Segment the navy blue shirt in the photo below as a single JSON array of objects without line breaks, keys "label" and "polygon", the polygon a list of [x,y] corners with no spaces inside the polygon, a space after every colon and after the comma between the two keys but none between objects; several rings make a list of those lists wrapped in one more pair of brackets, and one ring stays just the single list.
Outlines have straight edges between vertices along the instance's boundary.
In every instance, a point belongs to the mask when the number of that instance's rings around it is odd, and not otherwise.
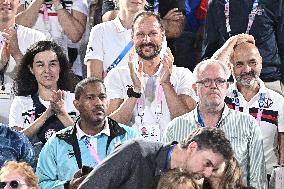
[{"label": "navy blue shirt", "polygon": [[0,124],[0,167],[2,167],[5,161],[9,160],[22,161],[26,162],[32,166],[34,169],[36,165],[35,158],[31,143],[30,143],[28,138],[23,134],[13,130],[7,126],[3,124]]},{"label": "navy blue shirt", "polygon": [[[250,31],[249,34],[254,36],[256,44],[263,59],[263,68],[260,77],[264,82],[271,81],[280,80],[284,81],[284,0],[259,0],[258,12]],[[205,23],[205,31],[202,58],[210,58],[215,52],[218,49],[222,46],[229,37],[229,35],[226,30],[224,8],[225,0],[210,0],[208,4],[207,15]],[[249,20],[248,16],[252,9],[253,0],[230,0],[230,16],[231,36],[246,32],[247,25]]]}]

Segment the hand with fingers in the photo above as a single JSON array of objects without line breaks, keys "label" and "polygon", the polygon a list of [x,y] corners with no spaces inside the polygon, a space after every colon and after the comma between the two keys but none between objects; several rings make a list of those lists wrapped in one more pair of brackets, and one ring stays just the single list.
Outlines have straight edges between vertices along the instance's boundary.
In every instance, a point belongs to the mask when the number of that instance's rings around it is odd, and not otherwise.
[{"label": "hand with fingers", "polygon": [[13,27],[8,28],[10,29],[4,29],[4,31],[2,33],[4,40],[5,45],[6,43],[6,52],[9,58],[10,54],[16,59],[16,57],[22,55],[22,54],[19,48],[17,34],[16,29]]},{"label": "hand with fingers", "polygon": [[143,69],[143,64],[140,60],[138,63],[138,67],[137,72],[135,69],[133,64],[134,54],[135,53],[130,53],[128,57],[128,64],[130,72],[130,74],[133,84],[133,88],[135,92],[142,92],[143,86],[143,79],[142,75]]},{"label": "hand with fingers", "polygon": [[171,52],[170,48],[167,48],[166,52],[162,61],[163,67],[163,69],[160,76],[160,83],[161,85],[166,84],[171,84],[170,79],[170,78],[172,71],[174,60],[174,58]]},{"label": "hand with fingers", "polygon": [[64,91],[60,90],[57,91],[53,90],[52,93],[51,97],[50,104],[51,107],[53,112],[58,115],[63,114],[64,114],[66,110],[65,111],[64,100]]},{"label": "hand with fingers", "polygon": [[174,8],[170,10],[169,10],[165,16],[164,15],[163,19],[168,20],[179,21],[177,20],[184,19],[184,16],[182,12],[181,11],[180,12],[178,8]]}]

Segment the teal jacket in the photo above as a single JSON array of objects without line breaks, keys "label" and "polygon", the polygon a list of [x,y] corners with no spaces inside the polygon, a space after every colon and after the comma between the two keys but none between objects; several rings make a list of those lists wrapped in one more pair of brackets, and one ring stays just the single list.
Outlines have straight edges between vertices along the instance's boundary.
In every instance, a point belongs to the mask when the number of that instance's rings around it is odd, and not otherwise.
[{"label": "teal jacket", "polygon": [[[36,173],[39,179],[39,189],[64,189],[64,184],[67,185],[66,183],[72,179],[75,172],[79,171],[79,166],[85,165],[91,167],[97,166],[97,163],[84,143],[82,139],[77,140],[76,131],[76,126],[71,126],[60,131],[49,139],[43,148],[40,154],[37,166]],[[134,129],[119,123],[109,118],[108,119],[109,126],[110,132],[110,136],[103,134],[98,136],[97,141],[97,152],[101,159],[103,159],[113,151],[115,147],[119,145],[123,142],[127,140],[140,137],[139,133]],[[73,147],[77,145],[79,148],[79,152],[80,156],[79,158],[75,156],[74,148]]]}]

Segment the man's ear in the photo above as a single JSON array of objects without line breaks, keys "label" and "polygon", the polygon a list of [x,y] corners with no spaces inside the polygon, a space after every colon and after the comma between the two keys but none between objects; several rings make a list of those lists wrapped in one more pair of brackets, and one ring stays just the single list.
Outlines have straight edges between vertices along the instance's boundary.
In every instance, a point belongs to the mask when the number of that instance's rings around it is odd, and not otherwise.
[{"label": "man's ear", "polygon": [[195,92],[197,96],[197,87],[196,83],[193,83],[192,86],[192,88]]},{"label": "man's ear", "polygon": [[191,154],[196,151],[198,150],[198,144],[194,141],[192,142],[188,145],[187,151],[190,155]]},{"label": "man's ear", "polygon": [[79,111],[79,108],[78,110],[79,107],[79,103],[80,105],[79,100],[76,100],[76,98],[73,102],[74,107]]}]

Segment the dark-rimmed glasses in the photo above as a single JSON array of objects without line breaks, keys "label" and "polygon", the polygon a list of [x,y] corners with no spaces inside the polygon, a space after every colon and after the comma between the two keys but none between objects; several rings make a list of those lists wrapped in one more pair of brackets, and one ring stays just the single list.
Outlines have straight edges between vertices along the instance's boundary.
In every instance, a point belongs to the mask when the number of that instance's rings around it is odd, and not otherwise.
[{"label": "dark-rimmed glasses", "polygon": [[223,86],[227,81],[227,80],[222,78],[219,78],[215,79],[206,79],[195,82],[198,83],[202,84],[206,87],[208,87],[212,85],[212,82],[214,82],[217,87]]},{"label": "dark-rimmed glasses", "polygon": [[16,180],[11,180],[13,181],[5,182],[0,182],[0,189],[3,189],[8,185],[10,188],[17,189],[19,186],[24,185],[26,184],[21,184],[20,182]]}]

